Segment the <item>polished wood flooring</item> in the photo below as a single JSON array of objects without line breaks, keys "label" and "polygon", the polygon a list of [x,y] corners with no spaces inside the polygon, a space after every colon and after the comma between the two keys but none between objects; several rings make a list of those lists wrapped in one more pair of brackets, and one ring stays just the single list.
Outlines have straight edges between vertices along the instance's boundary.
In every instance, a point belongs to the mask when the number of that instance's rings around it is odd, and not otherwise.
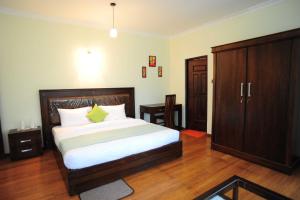
[{"label": "polished wood flooring", "polygon": [[[130,186],[135,190],[134,194],[124,200],[171,199],[176,199],[185,200],[192,199],[219,183],[233,175],[237,175],[271,189],[294,199],[300,199],[300,171],[299,169],[291,176],[242,160],[238,158],[215,151],[210,150],[210,137],[205,137],[199,139],[184,135],[182,137],[184,148],[183,157],[173,161],[144,171],[124,178]],[[71,199],[79,199],[78,196],[69,197],[58,168],[52,151],[46,151],[42,156],[25,160],[13,162],[6,160],[0,161],[0,199],[10,200],[15,199],[33,200],[54,199],[58,200]]]}]

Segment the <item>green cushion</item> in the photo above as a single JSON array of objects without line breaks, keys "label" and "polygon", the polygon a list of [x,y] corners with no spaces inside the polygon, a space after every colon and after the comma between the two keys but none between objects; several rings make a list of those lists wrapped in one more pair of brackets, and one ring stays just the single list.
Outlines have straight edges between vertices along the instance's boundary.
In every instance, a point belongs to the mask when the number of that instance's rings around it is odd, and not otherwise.
[{"label": "green cushion", "polygon": [[107,112],[106,112],[95,104],[92,110],[86,115],[89,119],[91,121],[96,123],[98,122],[102,122],[108,114]]}]

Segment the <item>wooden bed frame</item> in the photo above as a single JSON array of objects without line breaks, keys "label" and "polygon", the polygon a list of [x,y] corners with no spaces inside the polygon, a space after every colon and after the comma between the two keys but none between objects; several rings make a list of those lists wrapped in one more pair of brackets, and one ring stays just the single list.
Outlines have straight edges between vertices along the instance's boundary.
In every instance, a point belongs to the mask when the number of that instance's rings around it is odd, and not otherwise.
[{"label": "wooden bed frame", "polygon": [[102,105],[116,105],[125,103],[125,108],[126,116],[134,118],[135,116],[134,88],[93,88],[89,89],[72,89],[50,90],[39,90],[42,120],[43,142],[45,148],[55,149],[56,160],[66,183],[70,195],[78,194],[101,185],[108,183],[123,177],[150,167],[161,163],[169,161],[182,156],[182,142],[180,141],[145,152],[129,156],[121,159],[80,169],[72,170],[65,167],[63,161],[61,153],[56,149],[52,132],[52,127],[55,126],[60,125],[59,115],[56,108],[77,108],[87,106],[91,106],[95,104]]}]

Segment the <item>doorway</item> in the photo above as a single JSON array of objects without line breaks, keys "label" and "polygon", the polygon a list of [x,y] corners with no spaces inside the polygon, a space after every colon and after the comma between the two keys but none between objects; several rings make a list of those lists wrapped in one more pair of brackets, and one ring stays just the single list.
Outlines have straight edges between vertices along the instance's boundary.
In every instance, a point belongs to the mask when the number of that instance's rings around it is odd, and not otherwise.
[{"label": "doorway", "polygon": [[201,56],[193,58],[186,59],[186,113],[186,128],[196,130],[207,132],[207,56]]}]

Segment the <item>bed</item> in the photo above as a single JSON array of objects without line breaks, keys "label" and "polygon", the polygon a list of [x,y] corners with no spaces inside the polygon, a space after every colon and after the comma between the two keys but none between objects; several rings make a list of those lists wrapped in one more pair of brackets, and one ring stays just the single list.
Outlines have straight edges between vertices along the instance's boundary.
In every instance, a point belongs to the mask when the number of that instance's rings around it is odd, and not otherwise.
[{"label": "bed", "polygon": [[[182,156],[182,143],[178,138],[178,133],[166,129],[162,131],[144,135],[139,135],[133,139],[125,138],[121,140],[111,141],[108,143],[99,144],[77,150],[69,151],[73,153],[64,154],[58,149],[59,140],[67,135],[80,133],[81,134],[88,133],[92,130],[105,130],[109,127],[115,127],[115,129],[124,130],[128,127],[133,127],[146,124],[146,121],[135,119],[134,88],[94,88],[90,89],[77,89],[55,90],[40,90],[40,99],[42,120],[43,140],[44,147],[50,149],[54,149],[57,162],[65,181],[70,195],[78,194],[82,192],[110,182],[131,174],[161,163],[169,161]],[[78,127],[60,127],[60,118],[57,109],[61,108],[70,109],[95,105],[93,104],[104,105],[114,105],[125,104],[126,119],[118,121],[106,122],[95,124],[90,124]],[[129,148],[134,145],[137,148]],[[118,151],[114,150],[118,147]]]}]

